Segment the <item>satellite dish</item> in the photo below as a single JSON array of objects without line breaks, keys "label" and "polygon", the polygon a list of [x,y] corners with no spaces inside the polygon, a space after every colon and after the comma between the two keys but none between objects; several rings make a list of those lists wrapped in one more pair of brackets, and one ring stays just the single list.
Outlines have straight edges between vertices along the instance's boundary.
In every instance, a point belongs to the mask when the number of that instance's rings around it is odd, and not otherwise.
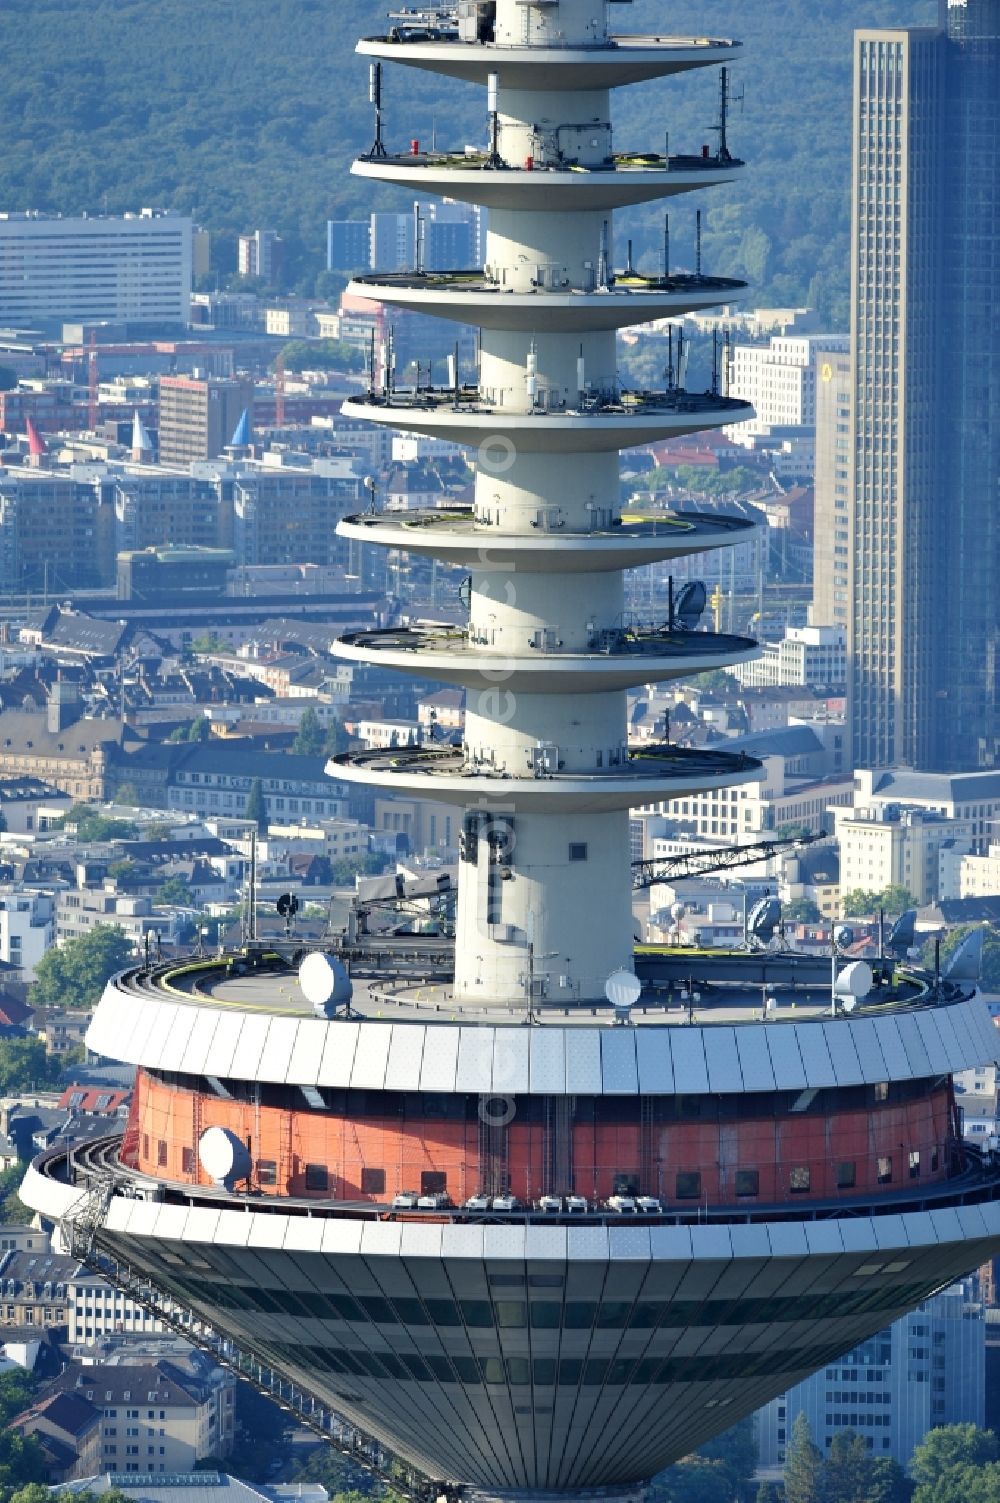
[{"label": "satellite dish", "polygon": [[465,576],[460,583],[457,591],[461,605],[468,610],[471,604],[472,592],[472,580],[471,576]]},{"label": "satellite dish", "polygon": [[236,1182],[249,1178],[252,1166],[249,1152],[243,1141],[229,1129],[214,1125],[202,1133],[198,1142],[198,1155],[202,1167],[215,1184],[231,1189]]},{"label": "satellite dish", "polygon": [[630,1010],[640,996],[642,988],[641,983],[634,973],[622,968],[611,973],[605,984],[605,993],[620,1020],[627,1020]]},{"label": "satellite dish", "polygon": [[886,942],[887,946],[891,953],[904,958],[915,943],[915,925],[917,909],[908,910],[898,917],[891,929]]},{"label": "satellite dish", "polygon": [[967,934],[955,949],[943,970],[943,979],[954,981],[978,982],[981,976],[984,936],[984,929],[980,927]]},{"label": "satellite dish", "polygon": [[700,581],[689,581],[682,588],[674,603],[674,618],[670,625],[685,631],[695,630],[707,604],[707,592],[704,583]]},{"label": "satellite dish", "polygon": [[866,961],[861,960],[850,963],[839,972],[834,983],[835,996],[853,998],[855,1003],[859,999],[868,995],[874,983],[874,975],[871,967]]},{"label": "satellite dish", "polygon": [[298,911],[300,905],[298,899],[294,894],[285,892],[276,900],[276,910],[283,919],[291,919]]},{"label": "satellite dish", "polygon": [[299,966],[298,977],[300,988],[316,1014],[321,1017],[330,1018],[332,1008],[349,1003],[353,994],[353,985],[346,969],[338,959],[320,951],[307,954]]},{"label": "satellite dish", "polygon": [[765,945],[770,942],[781,918],[781,905],[778,899],[772,896],[765,896],[753,905],[747,917],[746,928],[749,937]]},{"label": "satellite dish", "polygon": [[834,942],[840,948],[846,948],[854,942],[854,931],[849,926],[843,925],[839,925],[834,930]]}]

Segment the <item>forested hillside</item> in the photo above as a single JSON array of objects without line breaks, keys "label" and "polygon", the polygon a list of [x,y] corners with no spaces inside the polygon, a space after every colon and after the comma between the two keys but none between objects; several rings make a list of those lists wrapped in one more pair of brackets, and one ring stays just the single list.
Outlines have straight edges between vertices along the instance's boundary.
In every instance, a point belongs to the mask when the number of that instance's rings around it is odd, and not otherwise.
[{"label": "forested hillside", "polygon": [[[380,30],[387,0],[8,0],[0,9],[0,70],[6,127],[0,170],[0,207],[79,212],[160,204],[190,213],[216,234],[215,265],[223,279],[235,266],[234,235],[260,225],[276,228],[289,240],[289,282],[310,292],[323,265],[326,218],[364,212],[376,201],[371,189],[346,176],[351,155],[371,141],[366,64],[352,56],[355,35]],[[616,27],[741,36],[748,48],[736,72],[746,100],[732,120],[729,145],[752,164],[741,185],[701,199],[706,212],[705,269],[748,274],[756,301],[817,301],[833,321],[845,319],[849,217],[851,33],[856,26],[930,21],[934,0],[675,0],[640,0],[614,9]],[[710,73],[624,90],[616,99],[616,144],[621,148],[661,148],[666,129],[673,149],[698,148],[717,116],[717,76]],[[386,79],[389,141],[401,146],[413,136],[458,145],[484,137],[484,102],[480,91],[398,68]],[[620,226],[650,259],[660,242],[659,212],[644,208]],[[676,262],[690,260],[694,209],[686,204],[672,215]],[[405,195],[385,190],[381,206],[405,206]]]}]

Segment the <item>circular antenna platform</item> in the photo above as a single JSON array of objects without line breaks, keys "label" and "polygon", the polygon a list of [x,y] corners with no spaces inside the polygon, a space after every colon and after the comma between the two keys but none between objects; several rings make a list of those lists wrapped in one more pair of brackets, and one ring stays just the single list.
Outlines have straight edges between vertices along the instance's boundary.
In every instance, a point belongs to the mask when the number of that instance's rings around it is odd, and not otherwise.
[{"label": "circular antenna platform", "polygon": [[306,999],[320,1016],[326,1016],[328,1007],[349,1003],[353,993],[353,986],[346,969],[340,961],[322,951],[315,951],[306,955],[299,966],[298,975],[299,985]]}]

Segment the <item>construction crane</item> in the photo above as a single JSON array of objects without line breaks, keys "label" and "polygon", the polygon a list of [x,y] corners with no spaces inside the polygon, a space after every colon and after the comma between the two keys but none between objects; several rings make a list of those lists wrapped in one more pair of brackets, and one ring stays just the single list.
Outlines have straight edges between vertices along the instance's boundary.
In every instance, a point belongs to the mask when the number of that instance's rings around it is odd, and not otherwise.
[{"label": "construction crane", "polygon": [[275,426],[280,429],[284,426],[285,418],[285,359],[284,352],[280,352],[277,357],[275,364],[275,379],[274,383],[275,401]]},{"label": "construction crane", "polygon": [[89,346],[87,358],[88,393],[88,413],[87,417],[88,431],[95,432],[97,423],[99,399],[97,340],[96,331],[92,328],[89,335]]},{"label": "construction crane", "polygon": [[718,848],[706,848],[672,856],[650,860],[632,862],[632,885],[635,890],[643,889],[657,882],[701,876],[716,871],[733,869],[754,864],[780,852],[812,844],[823,837],[818,834],[806,834],[800,836]]}]

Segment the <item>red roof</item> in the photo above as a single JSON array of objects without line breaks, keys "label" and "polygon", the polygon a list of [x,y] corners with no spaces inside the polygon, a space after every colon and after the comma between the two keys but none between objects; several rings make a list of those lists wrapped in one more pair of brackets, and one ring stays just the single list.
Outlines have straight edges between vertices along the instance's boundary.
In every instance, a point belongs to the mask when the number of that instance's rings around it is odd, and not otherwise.
[{"label": "red roof", "polygon": [[101,1115],[115,1115],[120,1107],[128,1103],[130,1095],[128,1091],[116,1090],[106,1087],[89,1087],[74,1084],[66,1087],[57,1105],[61,1108]]}]

